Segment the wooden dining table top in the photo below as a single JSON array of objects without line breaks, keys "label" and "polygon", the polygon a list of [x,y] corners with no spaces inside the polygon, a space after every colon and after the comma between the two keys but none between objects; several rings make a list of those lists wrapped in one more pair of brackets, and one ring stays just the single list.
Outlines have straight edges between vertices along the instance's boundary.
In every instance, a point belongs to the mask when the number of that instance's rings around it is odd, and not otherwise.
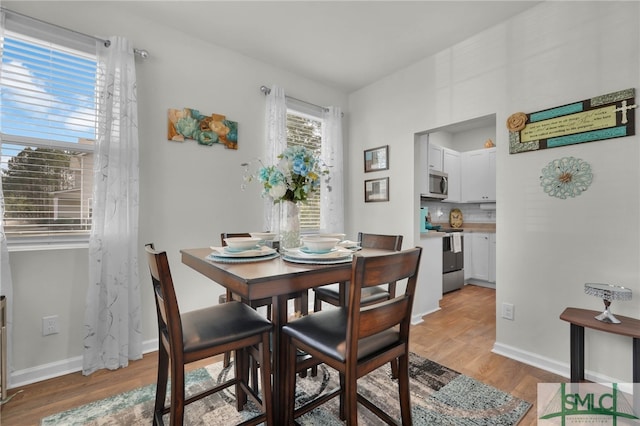
[{"label": "wooden dining table top", "polygon": [[[206,258],[213,251],[209,248],[180,249],[183,263],[248,300],[254,300],[297,292],[310,289],[325,284],[348,281],[351,275],[351,262],[331,264],[303,264],[286,261],[279,257],[274,259],[245,263],[228,263],[216,262]],[[368,249],[362,249],[354,255],[368,255],[389,254],[388,250]]]}]

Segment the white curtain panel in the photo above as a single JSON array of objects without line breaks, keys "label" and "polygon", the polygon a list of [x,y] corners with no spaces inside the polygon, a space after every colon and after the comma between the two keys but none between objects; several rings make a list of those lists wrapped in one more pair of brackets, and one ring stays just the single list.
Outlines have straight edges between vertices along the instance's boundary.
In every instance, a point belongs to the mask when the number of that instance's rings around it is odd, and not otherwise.
[{"label": "white curtain panel", "polygon": [[329,167],[330,172],[328,181],[323,178],[321,190],[321,198],[320,227],[323,232],[336,233],[340,233],[344,232],[344,221],[343,156],[342,117],[342,113],[340,107],[328,107],[323,114],[322,137],[322,151],[321,155],[322,159]]},{"label": "white curtain panel", "polygon": [[[12,366],[12,312],[13,290],[12,278],[9,261],[9,255],[4,227],[4,223],[5,205],[2,187],[2,181],[0,178],[0,295],[5,295],[6,311],[6,341],[7,347],[4,348],[7,358],[6,360],[8,377],[4,378],[7,385],[10,385],[9,380],[11,376]],[[2,140],[0,138],[0,148],[2,144]]]},{"label": "white curtain panel", "polygon": [[129,361],[142,358],[140,287],[138,275],[139,158],[136,83],[133,47],[125,38],[112,37],[110,47],[98,46],[99,75],[101,79],[98,96],[98,132],[94,168],[93,217],[89,248],[89,286],[86,299],[83,374],[87,375],[99,369],[115,369],[127,366]]},{"label": "white curtain panel", "polygon": [[[6,338],[7,346],[6,350],[7,358],[7,372],[9,377],[5,378],[8,385],[10,384],[8,379],[11,377],[12,365],[12,312],[13,290],[12,278],[9,261],[9,255],[4,227],[4,223],[5,205],[2,187],[2,182],[0,178],[0,295],[5,295],[6,309]],[[4,40],[5,14],[0,12],[0,40]],[[0,43],[0,59],[2,59],[2,43]],[[0,60],[0,76],[2,75],[2,61]],[[0,148],[2,144],[2,140],[0,137]]]},{"label": "white curtain panel", "polygon": [[[286,99],[284,89],[274,85],[266,96],[266,128],[265,151],[264,157],[265,161],[264,165],[273,165],[277,164],[278,160],[277,156],[281,154],[287,147],[287,112]],[[279,234],[280,230],[280,203],[274,203],[271,198],[267,197],[264,200],[264,214],[263,225],[265,230]]]}]

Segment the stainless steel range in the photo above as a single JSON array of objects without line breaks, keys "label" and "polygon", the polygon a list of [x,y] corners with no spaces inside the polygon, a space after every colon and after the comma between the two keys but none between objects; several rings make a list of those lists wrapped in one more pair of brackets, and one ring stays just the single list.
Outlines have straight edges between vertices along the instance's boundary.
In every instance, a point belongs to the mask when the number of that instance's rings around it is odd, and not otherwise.
[{"label": "stainless steel range", "polygon": [[464,284],[464,257],[463,234],[463,229],[457,228],[443,229],[446,234],[443,238],[443,293],[445,293],[460,289]]}]

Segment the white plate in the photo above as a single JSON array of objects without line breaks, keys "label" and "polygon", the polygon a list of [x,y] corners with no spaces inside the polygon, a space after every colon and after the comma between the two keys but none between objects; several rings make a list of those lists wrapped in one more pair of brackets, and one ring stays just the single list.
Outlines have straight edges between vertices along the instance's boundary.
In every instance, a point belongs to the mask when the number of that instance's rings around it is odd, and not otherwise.
[{"label": "white plate", "polygon": [[253,257],[232,257],[218,256],[213,253],[207,256],[207,259],[215,262],[224,263],[247,263],[265,261],[277,258],[280,255],[276,252],[265,256]]},{"label": "white plate", "polygon": [[210,247],[213,251],[212,255],[216,257],[231,258],[242,258],[261,257],[270,255],[276,253],[275,249],[265,246],[261,246],[254,249],[239,251],[234,250],[230,251],[225,247],[216,247],[212,246]]},{"label": "white plate", "polygon": [[316,251],[315,251],[303,246],[299,248],[300,252],[307,254],[311,254],[315,255],[320,254],[327,254],[333,252],[337,250],[335,247],[328,250]]},{"label": "white plate", "polygon": [[337,248],[327,253],[306,253],[299,248],[294,249],[286,249],[284,254],[287,258],[291,258],[307,260],[313,259],[320,260],[332,260],[350,258],[352,255],[352,251],[347,249],[341,248]]},{"label": "white plate", "polygon": [[352,261],[352,257],[338,258],[306,258],[291,257],[287,255],[282,255],[282,259],[286,261],[294,263],[307,264],[332,264],[349,263]]}]

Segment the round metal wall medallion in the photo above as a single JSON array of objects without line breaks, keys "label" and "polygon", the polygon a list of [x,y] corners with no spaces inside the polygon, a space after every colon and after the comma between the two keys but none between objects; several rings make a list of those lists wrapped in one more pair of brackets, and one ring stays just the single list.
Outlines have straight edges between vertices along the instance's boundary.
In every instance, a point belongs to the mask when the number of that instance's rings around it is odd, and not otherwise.
[{"label": "round metal wall medallion", "polygon": [[563,158],[554,160],[542,169],[542,176],[540,176],[540,183],[544,190],[548,195],[563,199],[570,197],[576,197],[586,190],[592,182],[593,177],[590,165],[582,160],[571,157],[565,157]]}]

